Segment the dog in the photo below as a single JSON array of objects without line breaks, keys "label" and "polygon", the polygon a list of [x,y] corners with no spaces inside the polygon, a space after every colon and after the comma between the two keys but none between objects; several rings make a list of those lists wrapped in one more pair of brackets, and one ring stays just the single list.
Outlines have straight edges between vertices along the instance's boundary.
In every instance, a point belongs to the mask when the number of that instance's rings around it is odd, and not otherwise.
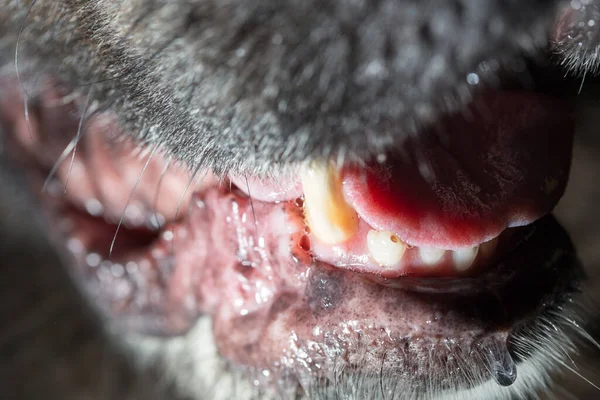
[{"label": "dog", "polygon": [[[597,166],[594,101],[600,42],[597,1],[443,1],[345,0],[325,1],[97,0],[4,0],[0,9],[1,208],[2,298],[0,340],[0,382],[3,399],[191,399],[312,398],[317,399],[590,398],[598,393],[595,290]],[[549,214],[563,196],[556,212],[566,231]]]}]

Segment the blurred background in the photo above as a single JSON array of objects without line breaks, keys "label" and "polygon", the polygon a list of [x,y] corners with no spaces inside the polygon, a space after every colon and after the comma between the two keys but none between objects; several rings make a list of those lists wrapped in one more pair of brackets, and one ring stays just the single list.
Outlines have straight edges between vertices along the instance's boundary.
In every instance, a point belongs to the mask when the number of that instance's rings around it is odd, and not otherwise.
[{"label": "blurred background", "polygon": [[[595,320],[585,327],[598,341],[600,337],[600,330],[598,322],[600,318],[600,79],[586,78],[582,85],[580,80],[574,83],[576,92],[581,87],[581,93],[574,98],[577,108],[577,128],[570,179],[566,193],[554,213],[570,234],[588,275],[588,283],[591,288],[590,310]],[[569,373],[556,377],[566,389],[552,394],[556,395],[548,398],[573,399],[600,399],[600,390],[596,388],[574,373]],[[600,350],[590,344],[589,348],[582,348],[581,354],[573,360],[580,373],[594,384],[600,387]]]}]

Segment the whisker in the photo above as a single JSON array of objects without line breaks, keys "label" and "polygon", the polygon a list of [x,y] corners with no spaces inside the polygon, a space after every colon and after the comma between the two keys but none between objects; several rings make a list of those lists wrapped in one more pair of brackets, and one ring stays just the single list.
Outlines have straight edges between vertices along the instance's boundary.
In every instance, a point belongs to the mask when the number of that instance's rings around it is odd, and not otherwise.
[{"label": "whisker", "polygon": [[384,400],[388,399],[387,398],[384,386],[384,366],[386,358],[386,353],[384,353],[383,356],[381,363],[379,374],[379,387],[381,395],[381,398]]},{"label": "whisker", "polygon": [[79,122],[77,132],[71,157],[71,159],[66,179],[65,178],[64,190],[66,194],[67,188],[71,174],[77,149],[77,145],[81,139],[83,123],[84,123],[86,113],[90,103],[94,86],[91,86],[88,92],[86,99]]},{"label": "whisker", "polygon": [[600,350],[600,343],[591,335],[575,320],[566,316],[556,313],[553,315],[558,318],[569,327],[575,331],[579,335],[584,339],[588,341],[596,350]]},{"label": "whisker", "polygon": [[[191,228],[191,218],[188,217],[191,216],[195,202],[194,201],[190,201],[187,208],[187,212],[188,220],[187,222],[189,227]],[[198,185],[201,184],[201,180],[200,182],[196,182],[196,183],[192,192],[192,197]]]},{"label": "whisker", "polygon": [[72,151],[76,144],[76,137],[74,137],[68,144],[63,151],[54,164],[47,177],[42,187],[42,192],[45,192],[52,178],[55,176],[56,172],[62,163],[66,158],[71,151]]},{"label": "whisker", "polygon": [[141,172],[136,181],[131,191],[122,213],[110,246],[109,253],[109,258],[111,257],[116,239],[121,226],[123,221],[128,207],[130,202],[133,197],[138,186],[147,168],[157,149],[157,147],[154,147],[147,159],[143,167]]},{"label": "whisker", "polygon": [[[44,74],[39,74],[31,81],[31,86],[35,90],[28,90],[23,85],[21,88],[25,96],[30,99],[35,96],[36,92],[35,88],[40,88],[39,82],[43,78]],[[57,33],[62,26],[63,23],[68,16],[69,15],[62,15],[59,19],[55,24],[52,29],[49,41],[51,42],[55,40]],[[68,97],[74,98],[76,94],[74,92],[69,95],[64,97]],[[67,103],[61,104],[63,105]]]},{"label": "whisker", "polygon": [[573,373],[591,386],[597,390],[600,391],[600,387],[587,378],[582,374],[574,368],[570,366],[558,357],[554,356],[551,357],[558,363],[568,370]]},{"label": "whisker", "polygon": [[160,190],[162,186],[163,180],[167,172],[171,162],[171,157],[166,161],[166,162],[164,167],[160,174],[159,179],[157,183],[156,189],[153,201],[154,216],[158,229],[162,228],[162,224],[159,220],[158,215],[158,201]]},{"label": "whisker", "polygon": [[[177,205],[176,210],[173,221],[175,222],[177,219],[180,208],[187,193],[193,181],[200,169],[199,165],[193,172],[179,200]],[[204,176],[203,178],[200,180],[203,180]]]},{"label": "whisker", "polygon": [[[69,142],[63,151],[54,164],[47,176],[42,187],[42,192],[45,192],[50,182],[55,175],[57,170],[74,148],[77,144],[77,135]],[[106,109],[106,106],[101,108],[97,109],[87,118],[89,118],[100,113]],[[78,139],[80,140],[83,136]]]},{"label": "whisker", "polygon": [[259,237],[258,232],[258,227],[256,215],[250,190],[247,175],[245,177],[245,181],[249,199],[250,203],[251,210],[253,217],[255,232],[256,239],[258,242]]},{"label": "whisker", "polygon": [[[187,193],[193,181],[196,177],[201,167],[202,166],[198,165],[192,174],[178,202],[174,216],[172,220],[174,224],[177,220],[179,214],[180,208]],[[171,240],[170,251],[171,254],[174,254],[174,242],[175,237],[173,235],[173,240]],[[208,169],[200,180],[200,182],[202,181],[208,172]]]},{"label": "whisker", "polygon": [[586,76],[587,72],[587,69],[585,69],[583,73],[582,80],[581,84],[578,91],[578,95],[580,95],[582,91]]},{"label": "whisker", "polygon": [[577,331],[579,334],[580,335],[590,343],[597,349],[600,350],[600,343],[591,336],[593,335],[591,335],[582,328],[580,327],[576,327],[578,328]]},{"label": "whisker", "polygon": [[17,38],[15,46],[15,53],[14,60],[16,76],[18,82],[21,89],[23,93],[24,113],[25,118],[28,132],[31,140],[33,140],[29,115],[28,99],[25,87],[20,75],[19,66],[19,47],[20,43],[25,27],[26,22],[33,8],[37,2],[37,0],[33,0],[24,17],[18,32]]}]

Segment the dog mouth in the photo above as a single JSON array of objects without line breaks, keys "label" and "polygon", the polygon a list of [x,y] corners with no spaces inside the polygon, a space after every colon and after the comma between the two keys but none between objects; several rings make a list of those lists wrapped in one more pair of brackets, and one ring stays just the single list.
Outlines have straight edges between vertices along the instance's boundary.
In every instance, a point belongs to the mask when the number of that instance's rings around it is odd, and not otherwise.
[{"label": "dog mouth", "polygon": [[528,91],[480,93],[463,113],[445,116],[439,123],[359,166],[324,160],[314,160],[263,176],[231,175],[218,177],[208,170],[191,171],[157,149],[133,144],[110,112],[90,112],[82,100],[50,80],[29,105],[29,119],[24,118],[19,86],[8,81],[0,112],[16,154],[48,211],[50,232],[60,238],[75,260],[74,276],[97,305],[124,329],[159,335],[177,335],[186,333],[202,314],[211,316],[218,352],[231,362],[258,372],[260,382],[293,379],[335,380],[340,373],[384,374],[418,389],[433,381],[441,388],[469,388],[474,381],[494,378],[502,386],[515,382],[517,363],[530,355],[515,344],[515,337],[527,331],[543,313],[561,305],[574,289],[580,273],[569,237],[549,214],[565,190],[569,171],[574,124],[568,103]]}]

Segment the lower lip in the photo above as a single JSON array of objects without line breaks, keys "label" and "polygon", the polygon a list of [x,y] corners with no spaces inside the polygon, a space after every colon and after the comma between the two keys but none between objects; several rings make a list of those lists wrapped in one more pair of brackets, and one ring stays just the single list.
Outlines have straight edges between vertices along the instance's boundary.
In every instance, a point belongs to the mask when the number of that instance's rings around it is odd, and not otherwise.
[{"label": "lower lip", "polygon": [[[370,278],[313,261],[296,248],[290,258],[289,247],[282,246],[282,238],[293,239],[284,222],[288,213],[296,207],[293,203],[272,204],[254,201],[252,210],[248,198],[219,189],[211,189],[202,197],[196,197],[188,219],[164,229],[175,233],[173,237],[162,236],[150,246],[176,258],[167,270],[161,269],[166,287],[156,282],[148,282],[147,292],[160,290],[162,300],[137,309],[135,299],[119,298],[114,293],[122,282],[140,280],[139,273],[126,273],[116,278],[109,265],[84,268],[88,287],[97,297],[97,302],[127,329],[144,330],[151,326],[153,334],[177,334],[191,328],[200,314],[212,315],[215,339],[220,353],[234,363],[248,367],[270,370],[273,379],[283,374],[327,376],[341,363],[346,371],[377,372],[383,366],[389,373],[401,376],[407,363],[419,368],[419,357],[398,353],[407,346],[416,351],[435,350],[441,360],[457,351],[454,346],[469,350],[473,360],[464,360],[474,374],[489,373],[487,365],[479,363],[482,352],[492,348],[513,360],[507,348],[513,328],[533,323],[549,304],[560,303],[568,294],[581,271],[569,239],[552,217],[546,217],[531,226],[521,245],[479,276],[459,279],[403,278],[390,281]],[[277,229],[270,228],[267,235],[260,233],[268,222],[277,225]],[[436,364],[427,366],[428,372],[448,366]],[[458,376],[456,383],[467,387],[468,381]],[[367,354],[370,362],[354,364]],[[108,285],[98,277],[111,275]],[[252,213],[257,217],[258,227],[250,220]],[[229,218],[228,224],[215,224],[215,220],[224,221]]]}]

